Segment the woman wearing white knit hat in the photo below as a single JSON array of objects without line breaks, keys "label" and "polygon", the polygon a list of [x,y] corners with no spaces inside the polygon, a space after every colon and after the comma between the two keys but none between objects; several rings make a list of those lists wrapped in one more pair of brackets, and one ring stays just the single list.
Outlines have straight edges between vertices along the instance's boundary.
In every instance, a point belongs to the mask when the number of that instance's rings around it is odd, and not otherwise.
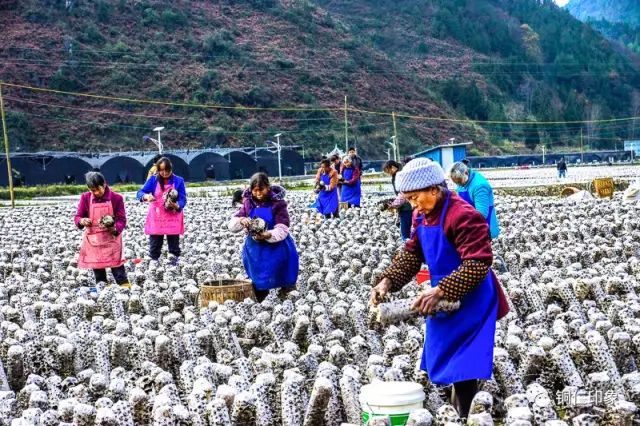
[{"label": "woman wearing white knit hat", "polygon": [[[428,265],[431,277],[431,287],[419,294],[413,305],[414,310],[426,316],[426,333],[421,366],[428,374],[433,383],[441,385],[453,384],[455,404],[462,418],[467,416],[480,379],[490,379],[492,374],[495,321],[508,313],[508,304],[497,279],[490,269],[493,258],[488,226],[483,216],[469,204],[447,188],[443,169],[439,164],[425,158],[411,160],[396,176],[396,187],[414,207],[413,231],[403,250],[383,273],[381,282],[372,289],[371,302],[378,305],[389,292],[398,291],[420,271],[423,262]],[[453,313],[438,312],[438,302],[442,299],[460,302],[460,308]]]}]

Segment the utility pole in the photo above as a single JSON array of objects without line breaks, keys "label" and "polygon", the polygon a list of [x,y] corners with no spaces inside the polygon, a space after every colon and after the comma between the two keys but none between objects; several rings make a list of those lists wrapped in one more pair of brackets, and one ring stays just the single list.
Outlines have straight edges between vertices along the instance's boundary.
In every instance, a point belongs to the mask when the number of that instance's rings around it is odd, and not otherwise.
[{"label": "utility pole", "polygon": [[0,82],[0,113],[2,124],[6,158],[8,175],[8,179],[9,189],[11,204],[12,208],[15,208],[15,196],[13,186],[13,179],[11,162],[9,152],[9,144],[5,114],[2,93],[1,89],[2,85]]},{"label": "utility pole", "polygon": [[391,138],[392,142],[391,145],[393,149],[394,155],[394,161],[399,162],[399,159],[397,151],[397,145],[396,136],[392,136]]},{"label": "utility pole", "polygon": [[583,145],[583,131],[581,127],[580,132],[580,145],[581,159],[581,163],[584,163]]},{"label": "utility pole", "polygon": [[347,97],[345,94],[344,101],[344,115],[345,135],[345,155],[348,151],[348,110]]},{"label": "utility pole", "polygon": [[279,175],[279,181],[282,182],[281,163],[281,152],[280,137],[282,134],[283,133],[279,133],[275,135],[275,136],[277,140],[278,163]]},{"label": "utility pole", "polygon": [[397,135],[396,116],[395,112],[392,112],[392,116],[394,132],[394,141],[396,145],[395,153],[397,157],[396,160],[397,162],[400,157],[399,144]]}]

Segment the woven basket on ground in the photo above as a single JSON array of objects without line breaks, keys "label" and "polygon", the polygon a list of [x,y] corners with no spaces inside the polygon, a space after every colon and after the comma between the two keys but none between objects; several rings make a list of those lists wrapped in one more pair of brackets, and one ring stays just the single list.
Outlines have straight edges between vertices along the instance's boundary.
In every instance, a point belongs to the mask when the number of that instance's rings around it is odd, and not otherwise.
[{"label": "woven basket on ground", "polygon": [[226,279],[214,281],[208,281],[200,286],[200,293],[198,297],[200,307],[207,307],[210,301],[214,301],[222,304],[226,300],[233,300],[240,302],[247,298],[255,300],[255,293],[251,281],[246,280]]},{"label": "woven basket on ground", "polygon": [[561,192],[561,197],[567,197],[576,193],[580,191],[580,189],[579,188],[571,187],[565,187]]}]

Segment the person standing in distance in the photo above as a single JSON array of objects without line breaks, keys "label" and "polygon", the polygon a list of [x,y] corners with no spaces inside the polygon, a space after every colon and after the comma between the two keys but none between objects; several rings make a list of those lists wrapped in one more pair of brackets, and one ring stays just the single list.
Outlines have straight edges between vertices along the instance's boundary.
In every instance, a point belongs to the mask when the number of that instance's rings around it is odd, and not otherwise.
[{"label": "person standing in distance", "polygon": [[559,179],[564,178],[566,177],[567,169],[567,165],[565,160],[563,156],[561,158],[557,164],[558,177]]},{"label": "person standing in distance", "polygon": [[[348,150],[348,156],[351,157],[353,163],[353,167],[354,167],[359,170],[362,175],[363,167],[363,163],[361,157],[358,156],[355,147],[350,147]],[[342,167],[343,169],[344,167],[344,163]]]}]

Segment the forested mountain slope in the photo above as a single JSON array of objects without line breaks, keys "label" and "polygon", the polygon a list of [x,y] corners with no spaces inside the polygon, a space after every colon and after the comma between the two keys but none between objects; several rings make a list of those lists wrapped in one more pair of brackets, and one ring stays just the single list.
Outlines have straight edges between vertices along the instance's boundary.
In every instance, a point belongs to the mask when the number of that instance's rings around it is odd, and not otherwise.
[{"label": "forested mountain slope", "polygon": [[[386,158],[384,142],[394,133],[391,115],[358,112],[353,109],[404,114],[396,122],[403,155],[452,138],[474,141],[474,152],[498,153],[535,149],[539,142],[561,150],[578,143],[580,128],[591,137],[591,147],[606,147],[636,131],[632,123],[592,125],[569,124],[533,125],[537,121],[576,121],[638,115],[640,74],[630,55],[616,49],[599,34],[547,0],[399,0],[303,1],[247,0],[199,1],[119,0],[24,0],[0,2],[0,24],[6,36],[0,55],[0,80],[64,91],[182,103],[265,108],[283,107],[333,109],[309,111],[266,111],[146,104],[71,96],[3,87],[13,151],[48,149],[93,151],[144,148],[143,135],[159,124],[166,127],[163,137],[166,147],[259,146],[275,132],[284,132],[283,143],[304,145],[307,157],[315,157],[337,145],[344,147],[344,96],[348,96],[349,143],[355,143],[366,158]],[[521,124],[479,123],[474,121],[515,121]]]}]

